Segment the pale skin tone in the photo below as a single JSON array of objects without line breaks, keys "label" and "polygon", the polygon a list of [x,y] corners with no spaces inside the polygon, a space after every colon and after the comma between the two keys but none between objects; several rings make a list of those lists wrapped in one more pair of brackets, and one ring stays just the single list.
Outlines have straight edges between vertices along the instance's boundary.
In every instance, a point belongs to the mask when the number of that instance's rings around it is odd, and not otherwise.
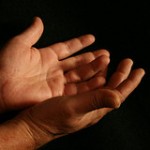
[{"label": "pale skin tone", "polygon": [[108,113],[114,109],[119,108],[124,101],[140,83],[145,73],[143,69],[139,68],[132,70],[133,61],[128,58],[122,60],[110,78],[106,82],[107,69],[109,69],[108,65],[110,61],[108,50],[99,50],[82,54],[77,56],[71,56],[75,53],[92,44],[95,40],[94,36],[90,34],[81,36],[64,42],[57,43],[47,47],[38,49],[33,46],[40,37],[43,31],[43,24],[41,19],[37,17],[29,28],[25,31],[11,40],[5,45],[0,54],[0,87],[1,91],[0,96],[0,103],[1,113],[2,113],[8,110],[20,109],[24,108],[24,110],[13,119],[0,125],[0,149],[6,150],[8,149],[17,150],[21,146],[23,150],[33,150],[38,148],[48,142],[60,137],[80,130],[96,123]]}]

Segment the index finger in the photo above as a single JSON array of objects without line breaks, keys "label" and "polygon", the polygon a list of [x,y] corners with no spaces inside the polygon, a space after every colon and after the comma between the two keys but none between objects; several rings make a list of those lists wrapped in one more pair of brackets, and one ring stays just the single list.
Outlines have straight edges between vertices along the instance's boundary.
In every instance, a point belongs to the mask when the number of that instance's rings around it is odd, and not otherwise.
[{"label": "index finger", "polygon": [[60,60],[72,55],[73,54],[90,45],[95,41],[95,37],[91,34],[85,34],[87,35],[83,35],[69,40],[62,42],[57,43],[52,45],[45,48],[45,50],[49,51],[50,50],[54,51],[58,57],[59,61]]}]

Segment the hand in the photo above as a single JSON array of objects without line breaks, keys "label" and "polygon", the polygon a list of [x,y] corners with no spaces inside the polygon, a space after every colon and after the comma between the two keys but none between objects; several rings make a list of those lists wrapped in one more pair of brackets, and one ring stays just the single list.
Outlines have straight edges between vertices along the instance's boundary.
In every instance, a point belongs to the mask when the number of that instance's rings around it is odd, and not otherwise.
[{"label": "hand", "polygon": [[118,108],[121,104],[132,92],[139,84],[141,80],[144,75],[144,70],[139,68],[131,71],[131,67],[133,63],[130,59],[123,59],[116,70],[108,81],[106,85],[102,88],[90,91],[83,93],[70,96],[65,96],[57,97],[50,99],[38,104],[27,110],[17,118],[17,125],[20,120],[23,120],[23,124],[28,128],[25,130],[29,132],[25,133],[34,141],[30,142],[37,148],[46,143],[57,138],[77,131],[81,129],[92,125],[98,122],[102,118],[109,112],[116,108]]},{"label": "hand", "polygon": [[60,42],[47,47],[38,49],[33,46],[38,40],[42,34],[43,30],[43,24],[40,18],[36,17],[32,25],[23,32],[13,38],[5,45],[1,51],[0,56],[0,102],[1,112],[6,110],[21,109],[55,96],[70,95],[88,91],[93,90],[105,84],[106,69],[109,62],[109,52],[105,50],[100,50],[83,54],[76,56],[68,57],[93,43],[95,39],[93,35],[86,35],[63,42]]}]

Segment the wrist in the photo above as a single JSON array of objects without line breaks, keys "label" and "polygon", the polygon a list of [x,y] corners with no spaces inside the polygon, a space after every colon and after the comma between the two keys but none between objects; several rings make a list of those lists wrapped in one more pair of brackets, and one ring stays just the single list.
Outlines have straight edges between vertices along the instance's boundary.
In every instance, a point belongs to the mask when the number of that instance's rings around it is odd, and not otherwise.
[{"label": "wrist", "polygon": [[0,149],[4,149],[19,150],[21,146],[21,149],[23,150],[34,150],[39,148],[45,144],[55,139],[56,137],[55,135],[45,130],[41,127],[37,125],[33,122],[31,118],[29,118],[27,112],[29,111],[25,111],[25,113],[21,113],[21,114],[17,116],[13,119],[5,122],[6,123],[0,124]]},{"label": "wrist", "polygon": [[33,150],[35,145],[34,146],[34,141],[29,129],[28,130],[28,126],[24,121],[17,118],[10,120],[0,125],[0,141],[1,141],[0,145],[0,149],[9,149],[16,150],[21,148],[23,150]]},{"label": "wrist", "polygon": [[33,147],[35,148],[33,149],[37,149],[41,147],[45,144],[59,137],[45,129],[44,128],[41,124],[41,127],[38,123],[38,125],[34,122],[32,118],[29,114],[28,111],[26,111],[22,113],[18,118],[22,118],[21,119],[23,122],[27,132],[28,132],[27,135],[29,135],[32,140],[31,139],[32,143],[31,141]]}]

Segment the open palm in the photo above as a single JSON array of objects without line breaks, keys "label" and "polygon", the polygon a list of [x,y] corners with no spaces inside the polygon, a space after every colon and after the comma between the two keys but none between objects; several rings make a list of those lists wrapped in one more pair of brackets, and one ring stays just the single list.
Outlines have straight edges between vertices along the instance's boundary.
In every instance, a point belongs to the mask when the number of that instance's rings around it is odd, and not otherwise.
[{"label": "open palm", "polygon": [[103,118],[107,114],[115,109],[120,107],[120,106],[127,98],[136,88],[140,83],[145,73],[143,68],[132,69],[133,63],[132,59],[127,58],[122,60],[118,65],[114,72],[107,81],[107,83],[101,88],[86,92],[69,96],[60,96],[49,99],[38,104],[24,111],[17,119],[17,124],[22,118],[24,123],[25,121],[28,128],[32,134],[34,138],[34,143],[41,143],[37,146],[39,146],[60,137],[80,130],[95,124]]},{"label": "open palm", "polygon": [[43,24],[40,18],[36,17],[32,25],[23,32],[13,38],[5,45],[1,51],[0,56],[1,57],[0,62],[0,104],[4,107],[0,110],[14,109],[18,109],[27,107],[36,103],[52,97],[64,95],[71,95],[95,89],[101,86],[105,83],[105,79],[106,69],[109,62],[109,53],[105,50],[100,50],[92,52],[88,52],[77,56],[70,56],[93,43],[95,39],[93,35],[86,35],[82,36],[66,41],[57,43],[47,47],[38,49],[33,46],[39,39],[43,31]]}]

